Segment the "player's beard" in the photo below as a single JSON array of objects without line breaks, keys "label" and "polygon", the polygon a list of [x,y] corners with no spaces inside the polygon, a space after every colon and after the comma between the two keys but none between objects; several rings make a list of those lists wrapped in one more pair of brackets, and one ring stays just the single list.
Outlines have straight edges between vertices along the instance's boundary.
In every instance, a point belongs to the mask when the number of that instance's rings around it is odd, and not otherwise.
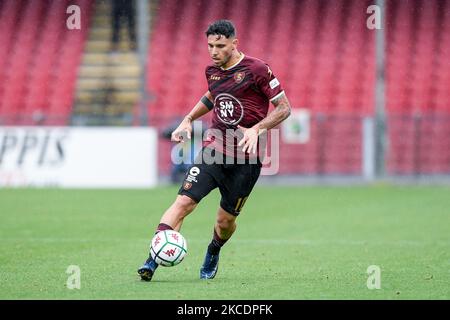
[{"label": "player's beard", "polygon": [[230,60],[232,56],[232,54],[227,55],[229,56],[224,57],[223,61],[219,64],[221,65],[217,65],[218,67],[225,68],[226,65]]}]

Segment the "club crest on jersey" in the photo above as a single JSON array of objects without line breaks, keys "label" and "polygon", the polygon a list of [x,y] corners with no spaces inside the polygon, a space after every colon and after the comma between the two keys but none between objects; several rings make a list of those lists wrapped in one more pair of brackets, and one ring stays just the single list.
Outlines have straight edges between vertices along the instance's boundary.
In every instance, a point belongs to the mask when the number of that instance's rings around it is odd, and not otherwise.
[{"label": "club crest on jersey", "polygon": [[232,95],[227,93],[222,93],[217,95],[214,102],[215,107],[214,110],[216,114],[220,121],[226,124],[231,125],[237,125],[242,119],[244,115],[244,109],[242,103],[236,98]]},{"label": "club crest on jersey", "polygon": [[245,72],[236,72],[234,75],[234,79],[236,83],[241,83],[245,77]]}]

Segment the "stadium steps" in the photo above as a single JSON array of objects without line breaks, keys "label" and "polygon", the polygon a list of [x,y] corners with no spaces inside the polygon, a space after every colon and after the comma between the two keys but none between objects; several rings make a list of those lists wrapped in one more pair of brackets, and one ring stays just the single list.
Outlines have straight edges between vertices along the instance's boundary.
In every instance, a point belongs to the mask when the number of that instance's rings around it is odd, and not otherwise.
[{"label": "stadium steps", "polygon": [[111,37],[112,33],[111,18],[111,2],[96,0],[94,4],[94,13],[92,19],[92,26],[90,30],[78,76],[74,111],[72,115],[72,123],[79,125],[132,125],[133,111],[140,98],[140,67],[137,52],[131,49],[127,30],[124,23],[120,31],[120,40],[117,51],[112,52]]},{"label": "stadium steps", "polygon": [[130,65],[122,64],[116,65],[115,62],[110,62],[110,64],[100,65],[89,65],[83,64],[80,68],[79,73],[80,77],[96,78],[104,76],[110,76],[112,79],[118,75],[120,77],[127,77],[129,78],[134,77],[138,77],[140,70],[139,66],[136,61],[134,65]]},{"label": "stadium steps", "polygon": [[[97,77],[93,78],[85,77],[78,82],[78,88],[83,90],[83,92],[79,94],[82,95],[84,91],[101,89],[105,85],[105,80]],[[120,87],[123,89],[135,91],[139,89],[140,82],[139,79],[133,78],[128,78],[122,77],[124,78],[116,78],[112,79],[113,86]]]}]

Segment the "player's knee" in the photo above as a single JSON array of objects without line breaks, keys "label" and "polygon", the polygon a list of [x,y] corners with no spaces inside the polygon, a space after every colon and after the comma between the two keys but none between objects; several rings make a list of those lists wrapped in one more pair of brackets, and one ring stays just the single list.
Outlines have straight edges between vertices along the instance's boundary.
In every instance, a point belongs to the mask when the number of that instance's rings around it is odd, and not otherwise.
[{"label": "player's knee", "polygon": [[196,202],[189,197],[184,195],[179,195],[181,196],[178,196],[175,202],[175,204],[180,210],[182,212],[187,214],[193,211],[197,204]]},{"label": "player's knee", "polygon": [[219,228],[223,230],[227,230],[232,229],[235,223],[235,218],[233,217],[222,216],[218,216],[216,222]]}]

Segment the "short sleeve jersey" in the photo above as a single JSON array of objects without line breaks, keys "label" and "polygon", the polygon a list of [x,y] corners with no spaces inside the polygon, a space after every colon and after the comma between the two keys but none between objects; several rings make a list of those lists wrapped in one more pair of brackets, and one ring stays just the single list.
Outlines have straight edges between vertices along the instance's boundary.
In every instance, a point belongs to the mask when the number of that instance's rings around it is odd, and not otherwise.
[{"label": "short sleeve jersey", "polygon": [[[238,125],[249,128],[256,124],[266,117],[269,109],[269,103],[282,95],[283,91],[281,85],[268,65],[264,61],[242,54],[242,57],[236,64],[226,69],[212,65],[208,65],[205,72],[208,84],[208,88],[214,100],[213,115],[211,128],[220,130],[225,138],[227,129],[231,129],[236,130]],[[226,142],[224,140],[224,145],[230,146],[230,141]],[[233,149],[237,149],[235,145]]]}]

